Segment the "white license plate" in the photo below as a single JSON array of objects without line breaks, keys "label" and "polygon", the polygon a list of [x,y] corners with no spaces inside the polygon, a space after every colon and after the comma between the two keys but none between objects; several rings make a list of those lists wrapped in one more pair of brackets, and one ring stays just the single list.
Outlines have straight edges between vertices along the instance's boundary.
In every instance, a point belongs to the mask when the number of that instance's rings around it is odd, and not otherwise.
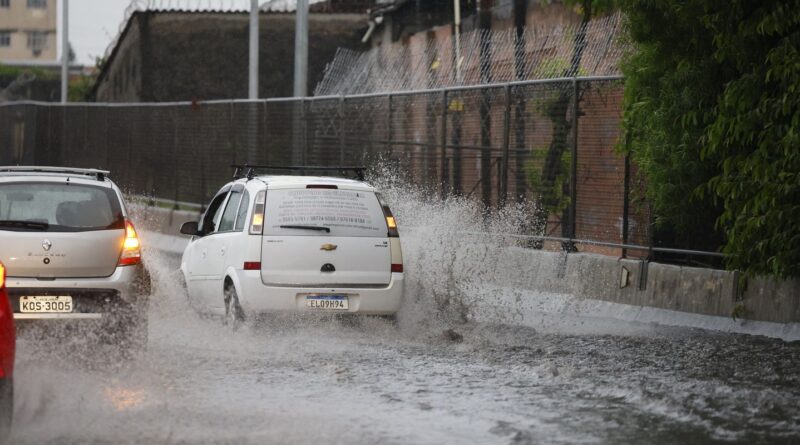
[{"label": "white license plate", "polygon": [[71,296],[21,296],[19,303],[20,313],[70,313],[73,309],[73,301]]},{"label": "white license plate", "polygon": [[349,308],[348,296],[338,295],[314,295],[306,297],[306,307],[310,309],[337,310],[348,310]]}]

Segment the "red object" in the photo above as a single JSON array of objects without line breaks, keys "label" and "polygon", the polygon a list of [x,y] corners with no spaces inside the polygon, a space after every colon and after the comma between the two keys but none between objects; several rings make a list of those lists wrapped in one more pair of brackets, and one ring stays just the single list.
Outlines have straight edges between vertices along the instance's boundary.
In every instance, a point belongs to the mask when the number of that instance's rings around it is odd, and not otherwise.
[{"label": "red object", "polygon": [[305,187],[308,189],[338,189],[338,185],[326,184],[312,184]]},{"label": "red object", "polygon": [[13,319],[13,314],[7,294],[5,285],[6,271],[5,267],[0,262],[0,378],[11,378],[13,373],[15,354],[15,331]]},{"label": "red object", "polygon": [[261,268],[261,262],[244,262],[243,270],[260,270]]},{"label": "red object", "polygon": [[403,264],[392,264],[391,267],[391,272],[396,273],[402,273],[403,271]]}]

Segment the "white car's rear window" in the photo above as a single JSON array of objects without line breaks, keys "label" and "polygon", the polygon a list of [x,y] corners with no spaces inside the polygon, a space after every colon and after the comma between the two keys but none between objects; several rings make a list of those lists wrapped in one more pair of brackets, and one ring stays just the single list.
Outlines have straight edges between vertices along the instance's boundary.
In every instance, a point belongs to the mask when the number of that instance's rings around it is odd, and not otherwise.
[{"label": "white car's rear window", "polygon": [[333,189],[288,189],[268,190],[266,202],[264,236],[334,236],[357,237],[387,237],[387,228],[382,209],[378,200],[373,192]]}]

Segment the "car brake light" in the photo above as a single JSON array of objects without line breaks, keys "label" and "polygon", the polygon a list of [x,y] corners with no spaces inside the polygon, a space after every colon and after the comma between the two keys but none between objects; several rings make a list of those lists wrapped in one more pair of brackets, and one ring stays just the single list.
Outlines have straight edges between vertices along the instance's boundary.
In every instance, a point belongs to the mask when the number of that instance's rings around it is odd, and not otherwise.
[{"label": "car brake light", "polygon": [[261,262],[244,262],[243,269],[246,270],[260,270],[261,268]]},{"label": "car brake light", "polygon": [[391,267],[391,272],[394,273],[403,273],[403,264],[392,264]]},{"label": "car brake light", "polygon": [[263,230],[265,204],[266,190],[262,190],[257,193],[254,206],[249,232],[251,234],[258,235],[262,234]]},{"label": "car brake light", "polygon": [[305,187],[308,189],[338,189],[338,185],[328,184],[310,184]]},{"label": "car brake light", "polygon": [[141,263],[141,259],[140,244],[137,233],[134,226],[131,221],[126,221],[125,228],[125,237],[122,252],[118,264],[120,266],[136,265]]},{"label": "car brake light", "polygon": [[6,270],[3,264],[1,262],[0,265],[0,290],[2,290],[5,286]]}]

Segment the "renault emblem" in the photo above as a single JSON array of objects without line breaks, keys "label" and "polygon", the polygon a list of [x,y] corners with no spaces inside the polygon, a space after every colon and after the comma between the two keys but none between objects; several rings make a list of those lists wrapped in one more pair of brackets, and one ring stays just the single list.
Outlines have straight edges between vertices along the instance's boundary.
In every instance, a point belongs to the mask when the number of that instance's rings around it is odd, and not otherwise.
[{"label": "renault emblem", "polygon": [[334,244],[326,243],[328,244],[323,244],[320,248],[320,250],[331,251],[336,250],[338,246]]},{"label": "renault emblem", "polygon": [[52,244],[49,239],[45,239],[42,244],[42,246],[45,251],[49,251],[52,245]]}]

